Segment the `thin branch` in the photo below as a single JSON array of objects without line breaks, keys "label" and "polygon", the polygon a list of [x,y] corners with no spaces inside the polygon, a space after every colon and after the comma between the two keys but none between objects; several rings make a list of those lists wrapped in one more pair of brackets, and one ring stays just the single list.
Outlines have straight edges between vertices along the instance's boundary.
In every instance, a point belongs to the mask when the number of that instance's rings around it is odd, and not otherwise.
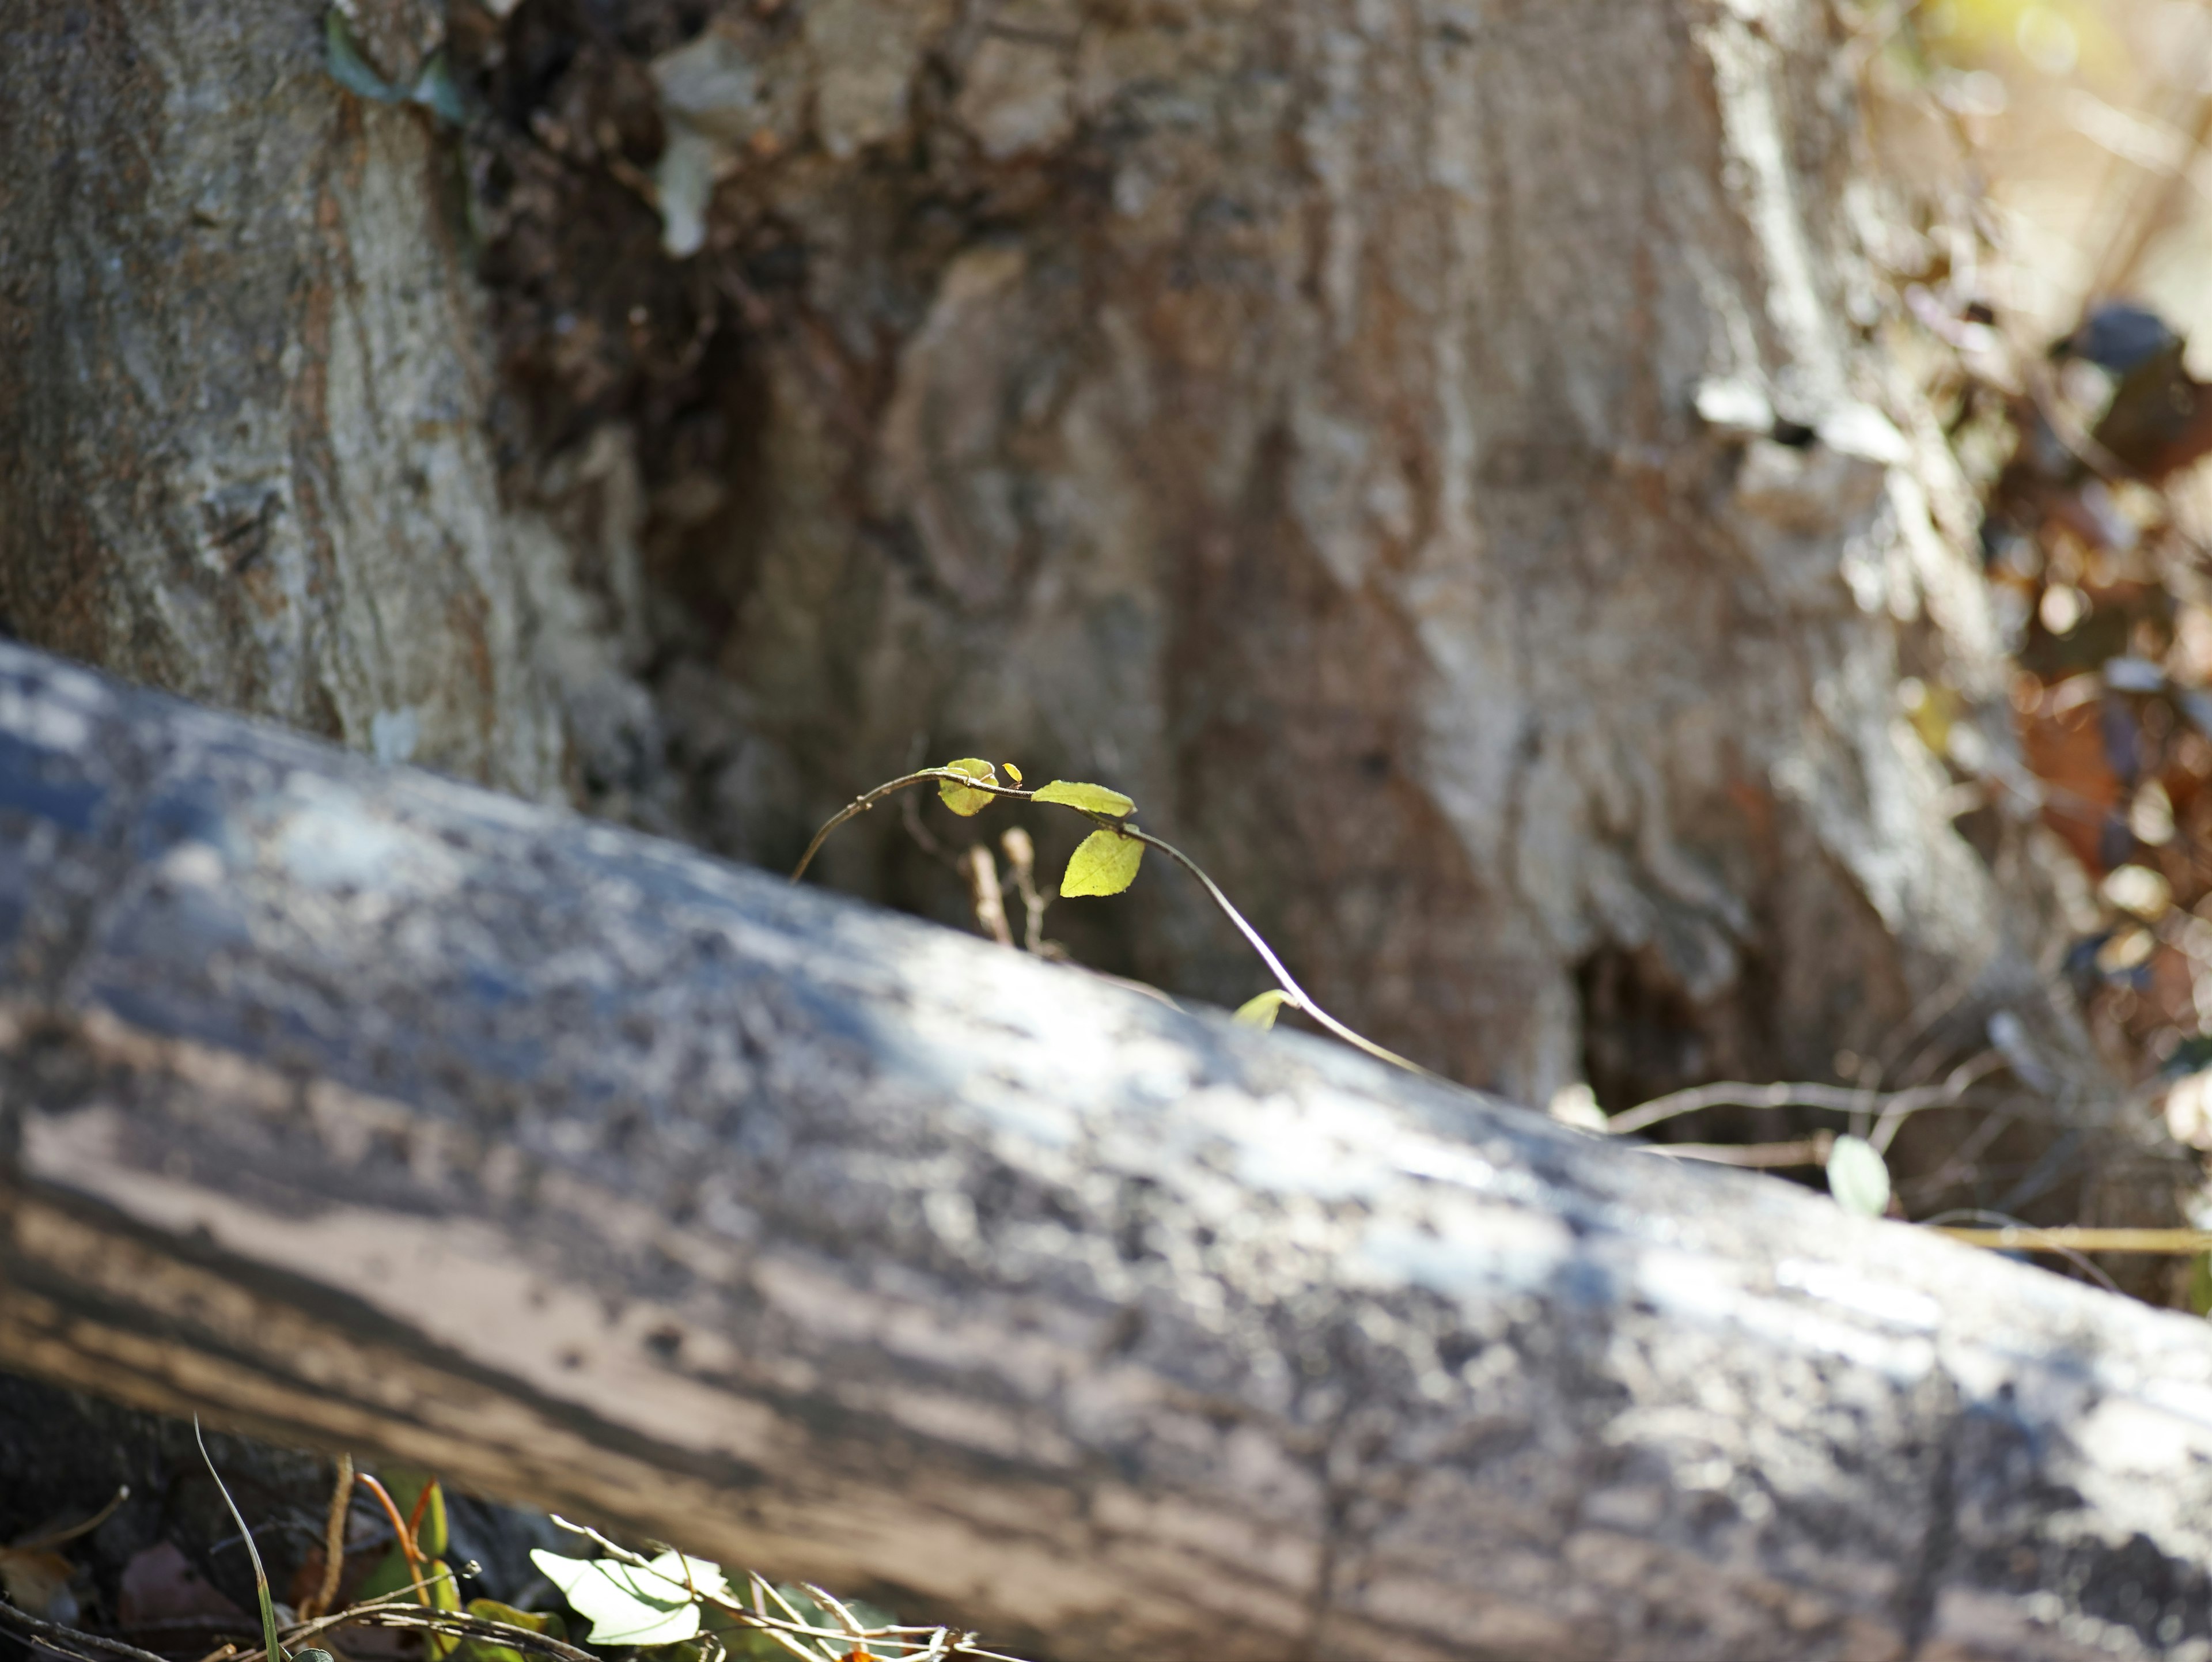
[{"label": "thin branch", "polygon": [[46,1551],[90,1533],[110,1518],[131,1495],[130,1486],[126,1483],[120,1486],[107,1503],[91,1517],[76,1525],[68,1526],[36,1537],[17,1540],[10,1544],[13,1549],[26,1552]]},{"label": "thin branch", "polygon": [[326,1515],[325,1535],[325,1562],[321,1580],[315,1592],[302,1604],[300,1613],[303,1618],[313,1619],[328,1611],[337,1598],[343,1568],[345,1531],[356,1477],[350,1455],[341,1453],[337,1458],[333,1488]]},{"label": "thin branch", "polygon": [[1373,1056],[1423,1077],[1443,1082],[1438,1075],[1368,1039],[1329,1015],[1298,984],[1261,936],[1202,868],[1173,845],[1134,826],[1102,819],[1101,824],[1165,853],[1194,878],[1255,951],[1294,1006],[1338,1038]]},{"label": "thin branch", "polygon": [[167,1659],[126,1643],[35,1617],[9,1604],[0,1599],[0,1625],[9,1626],[64,1652],[71,1646],[79,1646],[106,1655],[126,1659],[128,1662],[171,1662]]},{"label": "thin branch", "polygon": [[1832,1133],[1823,1131],[1808,1138],[1787,1141],[1744,1145],[1718,1144],[1643,1144],[1642,1151],[1666,1157],[1759,1169],[1825,1166],[1835,1140]]},{"label": "thin branch", "polygon": [[1003,796],[1026,799],[1034,794],[1030,790],[1001,786],[991,781],[975,778],[942,767],[917,770],[877,787],[849,803],[817,831],[788,880],[794,884],[799,881],[827,837],[845,822],[870,809],[882,798],[927,780],[951,781],[969,788]]},{"label": "thin branch", "polygon": [[[1195,861],[1172,845],[1115,816],[1060,802],[1098,826],[1162,850],[1194,877],[1255,950],[1295,1007],[1339,1039],[1376,1058],[1423,1077],[1443,1082],[1438,1075],[1368,1039],[1328,1014],[1297,982],[1263,938]],[[947,781],[991,794],[1027,800],[1036,794],[1030,789],[1006,787],[945,768],[919,770],[879,786],[851,802],[817,831],[789,879],[798,883],[828,837],[842,824],[866,811],[887,795],[927,780]]]},{"label": "thin branch", "polygon": [[1935,1232],[1968,1244],[2000,1250],[2057,1252],[2094,1252],[2192,1257],[2212,1251],[2212,1231],[2185,1228],[2136,1228],[2078,1226],[2045,1227],[2019,1225],[1984,1228],[1937,1226]]},{"label": "thin branch", "polygon": [[1916,1087],[1884,1095],[1870,1095],[1864,1089],[1798,1081],[1778,1081],[1764,1085],[1739,1081],[1721,1081],[1668,1093],[1612,1117],[1606,1126],[1609,1135],[1632,1135],[1666,1120],[1721,1105],[1752,1108],[1800,1107],[1844,1112],[1881,1111],[1872,1139],[1879,1148],[1885,1148],[1904,1118],[1924,1108],[1954,1105],[1971,1085],[2004,1065],[2002,1054],[1990,1050],[1959,1066],[1941,1085]]}]

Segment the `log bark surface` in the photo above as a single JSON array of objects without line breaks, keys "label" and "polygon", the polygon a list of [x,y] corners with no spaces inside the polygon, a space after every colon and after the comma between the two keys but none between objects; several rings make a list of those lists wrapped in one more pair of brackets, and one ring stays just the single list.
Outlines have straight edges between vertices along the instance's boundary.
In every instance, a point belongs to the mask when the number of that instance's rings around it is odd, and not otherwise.
[{"label": "log bark surface", "polygon": [[652,842],[167,701],[13,647],[0,648],[0,1364],[274,1436],[403,1455],[493,1492],[623,1522],[724,1560],[885,1592],[1058,1658],[2087,1659],[2212,1656],[2212,1333],[2162,1314],[1742,1175],[1686,1168],[1322,1046],[1171,1010],[1087,977]]}]

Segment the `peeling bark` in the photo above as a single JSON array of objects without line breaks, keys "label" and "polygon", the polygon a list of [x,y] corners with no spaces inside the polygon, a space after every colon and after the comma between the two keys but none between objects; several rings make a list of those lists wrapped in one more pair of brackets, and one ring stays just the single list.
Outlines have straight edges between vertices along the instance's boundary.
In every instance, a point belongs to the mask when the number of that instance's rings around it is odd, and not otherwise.
[{"label": "peeling bark", "polygon": [[175,704],[11,648],[0,650],[0,1364],[279,1438],[401,1455],[497,1494],[609,1518],[717,1558],[886,1592],[1054,1657],[2053,1659],[2212,1656],[2212,1336],[2202,1323],[2147,1310],[1753,1177],[1680,1166],[1304,1040],[1172,1011],[1079,973],[612,831]]}]

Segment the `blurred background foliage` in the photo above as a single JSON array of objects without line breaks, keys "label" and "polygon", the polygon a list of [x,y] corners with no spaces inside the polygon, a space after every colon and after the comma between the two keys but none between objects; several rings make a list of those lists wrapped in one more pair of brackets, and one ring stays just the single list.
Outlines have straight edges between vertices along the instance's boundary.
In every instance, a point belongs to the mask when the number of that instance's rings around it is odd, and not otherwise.
[{"label": "blurred background foliage", "polygon": [[1926,0],[1870,16],[1863,38],[1870,127],[1889,174],[1905,194],[1905,232],[1879,253],[1905,298],[1895,344],[1933,395],[1984,513],[1981,544],[1996,619],[2015,667],[2010,697],[2027,775],[1979,752],[1955,689],[1910,678],[1899,689],[1904,715],[1954,775],[1959,826],[1969,837],[2002,792],[2027,792],[2078,863],[2081,881],[2066,896],[2068,947],[2059,969],[2080,995],[2100,1047],[2187,1145],[2212,1147],[2212,7],[2195,0]]}]

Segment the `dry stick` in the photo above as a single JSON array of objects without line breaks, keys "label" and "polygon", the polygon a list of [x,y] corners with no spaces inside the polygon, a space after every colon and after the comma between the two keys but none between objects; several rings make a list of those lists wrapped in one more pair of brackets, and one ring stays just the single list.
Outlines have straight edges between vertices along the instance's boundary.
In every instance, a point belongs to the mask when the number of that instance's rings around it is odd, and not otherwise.
[{"label": "dry stick", "polygon": [[1863,1088],[1786,1081],[1761,1085],[1738,1081],[1722,1081],[1668,1093],[1611,1117],[1606,1129],[1611,1135],[1634,1135],[1665,1120],[1716,1106],[1765,1107],[1797,1106],[1854,1113],[1878,1106],[1881,1111],[1875,1132],[1878,1148],[1886,1148],[1905,1116],[1930,1106],[1951,1105],[1972,1084],[2004,1064],[2002,1056],[1994,1050],[1983,1053],[1956,1068],[1941,1085],[1916,1087],[1871,1099]]},{"label": "dry stick", "polygon": [[128,1483],[120,1486],[110,1501],[94,1515],[80,1523],[34,1537],[19,1539],[9,1544],[12,1549],[25,1552],[46,1551],[87,1534],[96,1529],[115,1513],[131,1493]]},{"label": "dry stick", "polygon": [[342,1453],[337,1457],[335,1482],[326,1516],[324,1546],[326,1558],[319,1589],[302,1605],[299,1614],[309,1621],[325,1613],[336,1600],[343,1568],[343,1539],[356,1476],[349,1454]]},{"label": "dry stick", "polygon": [[999,945],[1012,949],[1014,942],[1004,906],[1002,892],[995,861],[988,843],[977,843],[968,849],[963,862],[971,889],[972,904],[979,922]]},{"label": "dry stick", "polygon": [[1029,790],[1009,788],[943,768],[920,770],[872,788],[840,811],[817,832],[788,880],[797,884],[829,836],[847,821],[872,808],[876,802],[901,789],[929,780],[951,781],[961,786],[993,794],[1026,799],[1034,794]]},{"label": "dry stick", "polygon": [[68,1647],[78,1644],[97,1653],[125,1659],[129,1662],[173,1662],[133,1646],[36,1617],[0,1599],[0,1625],[12,1627],[66,1654],[82,1655]]},{"label": "dry stick", "polygon": [[2044,1227],[2021,1225],[1986,1229],[1938,1225],[1936,1232],[1971,1245],[2002,1249],[2045,1251],[2099,1251],[2161,1256],[2195,1256],[2212,1251],[2212,1231],[2185,1228],[2137,1228],[2072,1226]]},{"label": "dry stick", "polygon": [[1824,1130],[1810,1137],[1791,1141],[1743,1145],[1716,1144],[1642,1144],[1642,1151],[1670,1158],[1761,1169],[1825,1166],[1834,1142],[1834,1134]]}]

